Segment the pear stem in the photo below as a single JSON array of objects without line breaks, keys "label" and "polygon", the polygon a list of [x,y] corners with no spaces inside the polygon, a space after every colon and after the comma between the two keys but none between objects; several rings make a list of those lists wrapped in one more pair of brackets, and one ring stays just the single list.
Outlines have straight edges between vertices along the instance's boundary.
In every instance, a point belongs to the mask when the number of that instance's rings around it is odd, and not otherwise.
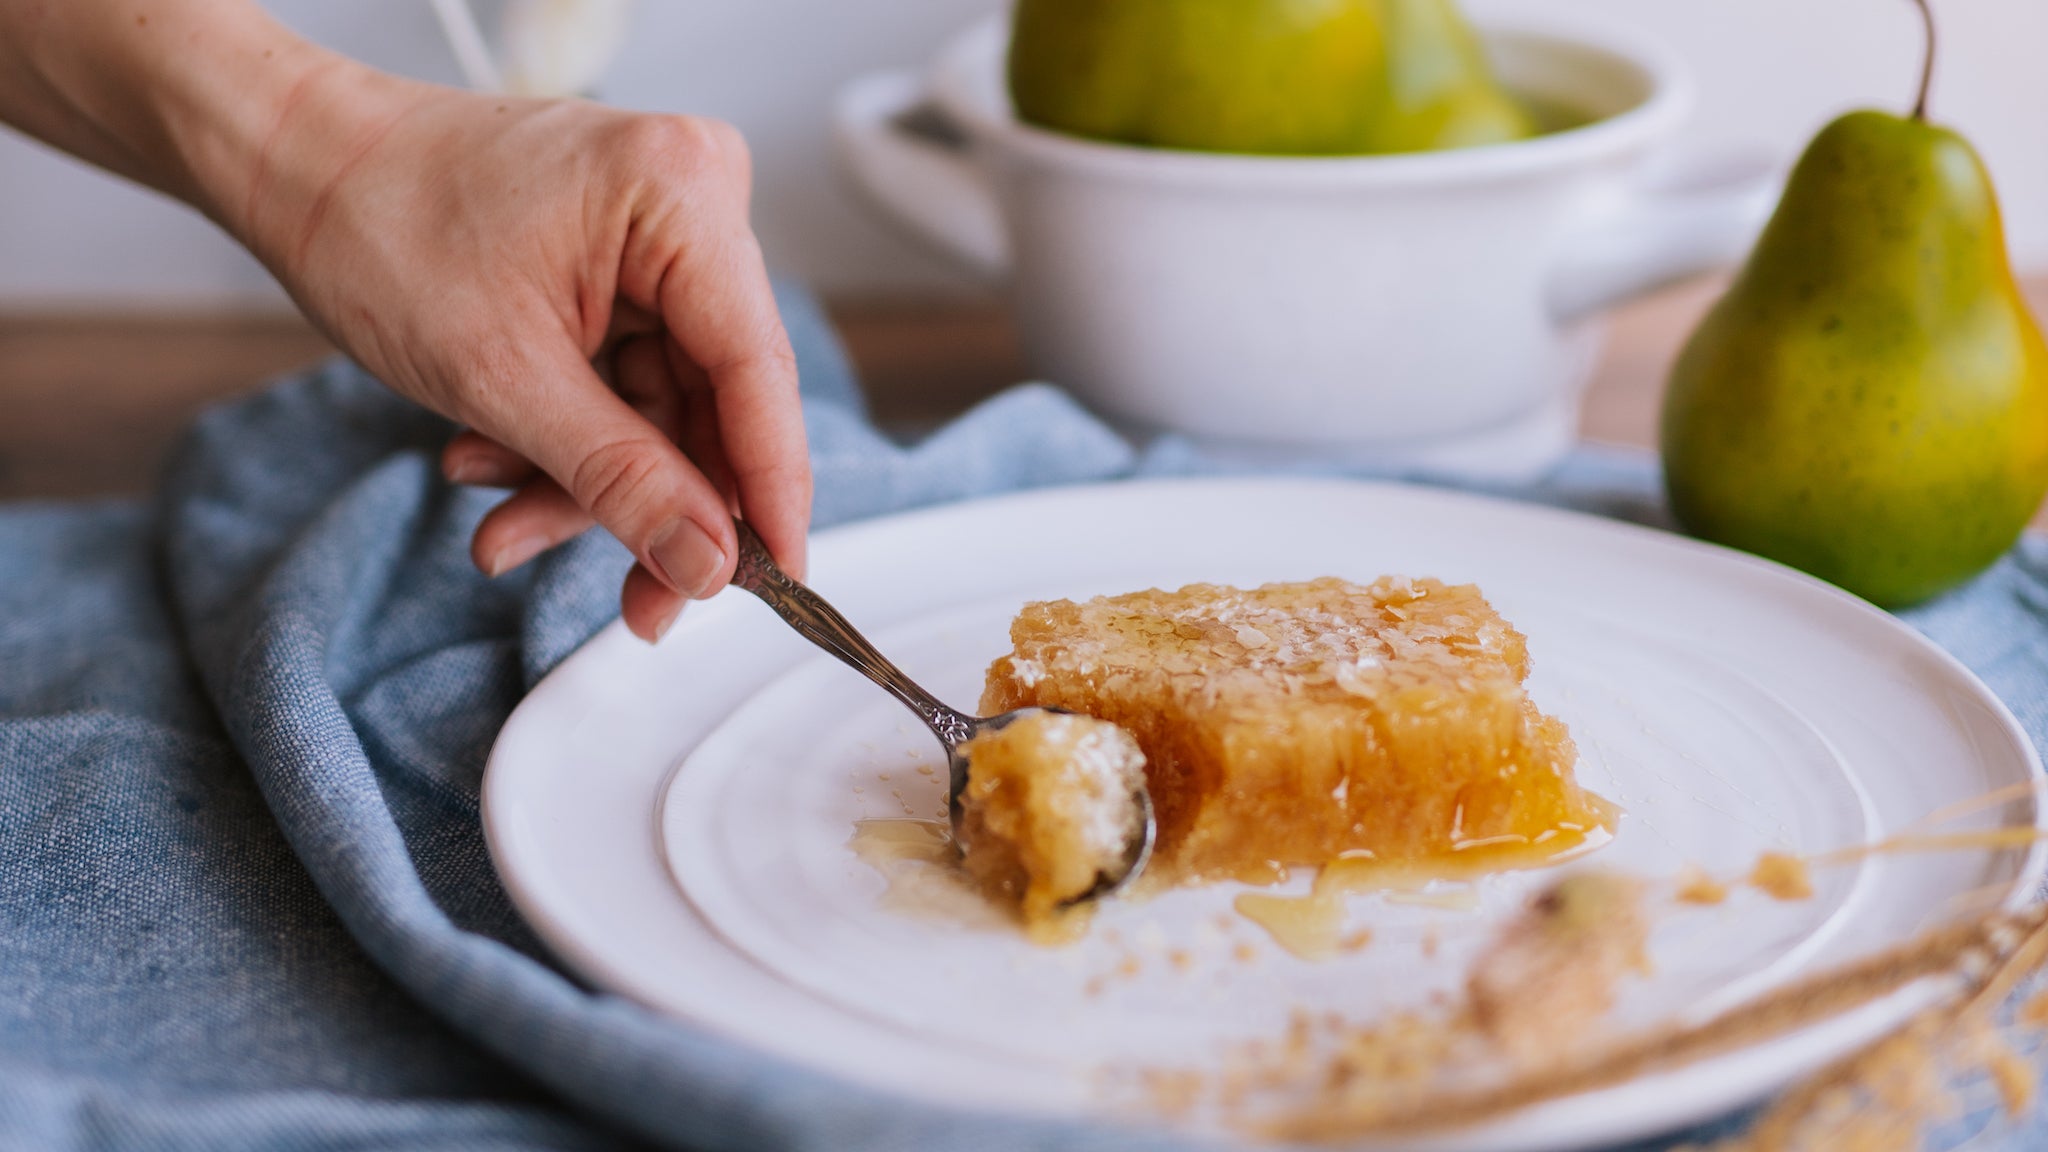
[{"label": "pear stem", "polygon": [[1925,31],[1925,52],[1917,96],[1911,115],[1913,119],[1925,122],[1927,118],[1927,106],[1934,68],[1937,41],[1935,21],[1929,0],[1913,0],[1921,15]]}]

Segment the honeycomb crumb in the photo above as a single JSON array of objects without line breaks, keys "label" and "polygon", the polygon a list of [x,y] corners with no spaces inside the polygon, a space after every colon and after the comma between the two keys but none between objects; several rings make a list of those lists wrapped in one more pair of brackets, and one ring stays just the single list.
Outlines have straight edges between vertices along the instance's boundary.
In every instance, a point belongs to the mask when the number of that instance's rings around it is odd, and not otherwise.
[{"label": "honeycomb crumb", "polygon": [[1443,859],[1500,847],[1583,839],[1612,822],[1611,810],[1575,783],[1575,748],[1563,724],[1539,711],[1522,687],[1529,668],[1526,642],[1473,587],[1387,576],[1368,586],[1332,578],[1246,590],[1213,585],[1026,606],[1011,628],[1013,650],[990,667],[982,704],[990,713],[1026,706],[1061,707],[1103,718],[1130,730],[1147,757],[1146,773],[1159,824],[1155,882],[1279,881],[1291,866],[1317,866],[1361,851],[1380,861]]},{"label": "honeycomb crumb", "polygon": [[2004,1110],[2008,1116],[2024,1115],[2031,1111],[2038,1089],[2037,1075],[2033,1066],[2007,1043],[2001,1040],[1981,1054],[1987,1073],[1998,1092]]},{"label": "honeycomb crumb", "polygon": [[2033,994],[2023,1001],[2017,1010],[2015,1018],[2017,1023],[2024,1027],[2039,1030],[2048,1029],[2048,989],[2044,989]]},{"label": "honeycomb crumb", "polygon": [[1808,867],[1803,858],[1785,853],[1769,852],[1761,854],[1747,881],[1751,886],[1779,901],[1798,901],[1811,898],[1814,894]]},{"label": "honeycomb crumb", "polygon": [[1532,1064],[1553,1056],[1559,1036],[1583,1031],[1585,1022],[1602,1018],[1613,1004],[1622,978],[1648,971],[1647,944],[1650,921],[1644,905],[1644,886],[1640,880],[1615,872],[1589,871],[1566,877],[1540,893],[1520,916],[1509,922],[1469,972],[1466,991],[1473,1021],[1511,1060]]},{"label": "honeycomb crumb", "polygon": [[[1311,1140],[1325,1136],[1311,1127],[1306,1133],[1292,1124],[1274,1125],[1271,1117],[1249,1111],[1282,1099],[1316,1117],[1340,1114],[1349,1119],[1380,1113],[1385,1107],[1429,1090],[1456,1054],[1468,1055],[1465,1033],[1439,1017],[1405,1012],[1369,1025],[1297,1011],[1289,1021],[1286,1033],[1274,1040],[1247,1039],[1225,1050],[1217,1067],[1196,1082],[1174,1080],[1175,1092],[1149,1102],[1154,1108],[1179,1107],[1186,1116],[1191,1092],[1196,1105],[1213,1105],[1231,1127],[1246,1134],[1287,1139],[1307,1134]],[[1140,1083],[1149,1092],[1156,1092],[1159,1080],[1141,1076]]]},{"label": "honeycomb crumb", "polygon": [[1129,736],[1113,725],[1081,716],[1036,711],[1019,717],[997,730],[982,733],[962,747],[971,767],[961,798],[966,868],[986,892],[1015,907],[1033,939],[1050,944],[1071,940],[1085,924],[1086,909],[1073,903],[1095,887],[1101,874],[1119,869],[1142,814],[1132,796],[1143,778],[1143,756]]},{"label": "honeycomb crumb", "polygon": [[1206,1079],[1197,1072],[1176,1070],[1148,1070],[1144,1075],[1145,1087],[1159,1113],[1169,1118],[1186,1117],[1201,1101]]},{"label": "honeycomb crumb", "polygon": [[1415,1013],[1400,1013],[1380,1025],[1355,1027],[1346,1033],[1326,1072],[1327,1083],[1335,1090],[1355,1094],[1367,1086],[1382,1093],[1392,1087],[1416,1087],[1435,1076],[1460,1039],[1456,1029],[1435,1018]]},{"label": "honeycomb crumb", "polygon": [[1729,893],[1727,885],[1718,881],[1697,866],[1689,865],[1679,875],[1676,882],[1675,899],[1682,904],[1701,905],[1719,905],[1727,900]]}]

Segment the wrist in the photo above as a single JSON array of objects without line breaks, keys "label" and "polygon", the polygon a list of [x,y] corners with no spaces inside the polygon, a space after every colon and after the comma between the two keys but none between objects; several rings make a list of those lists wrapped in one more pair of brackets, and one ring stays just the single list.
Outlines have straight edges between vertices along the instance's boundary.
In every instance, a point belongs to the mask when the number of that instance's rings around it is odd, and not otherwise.
[{"label": "wrist", "polygon": [[324,194],[359,155],[417,98],[414,85],[287,34],[283,42],[242,49],[244,60],[252,52],[262,63],[223,83],[209,83],[189,101],[173,105],[166,113],[176,152],[186,160],[193,186],[192,202],[277,272],[292,248],[291,235],[315,214]]}]

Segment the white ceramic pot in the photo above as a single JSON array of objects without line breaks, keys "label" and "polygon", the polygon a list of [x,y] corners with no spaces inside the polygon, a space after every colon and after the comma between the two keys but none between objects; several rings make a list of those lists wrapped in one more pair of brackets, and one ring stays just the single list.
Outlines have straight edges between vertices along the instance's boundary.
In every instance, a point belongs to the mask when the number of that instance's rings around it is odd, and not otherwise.
[{"label": "white ceramic pot", "polygon": [[1767,166],[1752,157],[1672,161],[1663,146],[1690,106],[1690,85],[1668,52],[1615,35],[1490,29],[1485,40],[1503,81],[1518,92],[1594,116],[1590,124],[1521,142],[1452,151],[1368,157],[1292,158],[1171,151],[1092,142],[1021,124],[1006,93],[1004,26],[992,21],[956,40],[926,77],[896,73],[863,77],[841,93],[835,125],[842,163],[877,206],[969,267],[1007,282],[1033,369],[1128,428],[1182,432],[1223,451],[1274,457],[1311,450],[1487,477],[1528,476],[1553,462],[1571,445],[1578,397],[1597,355],[1597,313],[1629,295],[1738,258],[1768,212],[1775,188]]}]

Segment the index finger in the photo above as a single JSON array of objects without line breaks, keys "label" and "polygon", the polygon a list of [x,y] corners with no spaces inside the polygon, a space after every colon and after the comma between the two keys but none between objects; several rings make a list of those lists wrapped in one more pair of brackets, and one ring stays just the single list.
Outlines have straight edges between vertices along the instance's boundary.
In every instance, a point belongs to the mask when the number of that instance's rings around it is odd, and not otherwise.
[{"label": "index finger", "polygon": [[742,512],[786,570],[803,573],[812,495],[811,476],[796,364],[757,242],[746,225],[742,207],[738,220],[702,232],[682,249],[660,284],[658,304],[676,346],[705,372],[714,400],[719,436],[736,488]]}]

